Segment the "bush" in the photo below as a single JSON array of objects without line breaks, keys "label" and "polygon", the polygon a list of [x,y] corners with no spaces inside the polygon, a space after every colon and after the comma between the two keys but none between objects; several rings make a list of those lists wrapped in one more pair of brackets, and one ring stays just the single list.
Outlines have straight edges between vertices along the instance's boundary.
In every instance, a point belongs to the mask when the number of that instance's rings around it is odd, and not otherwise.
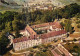
[{"label": "bush", "polygon": [[43,49],[43,52],[46,52],[47,50],[48,49]]},{"label": "bush", "polygon": [[75,39],[73,39],[73,41],[78,41]]},{"label": "bush", "polygon": [[63,42],[66,42],[66,40],[63,40]]},{"label": "bush", "polygon": [[34,46],[33,48],[38,48],[38,46]]},{"label": "bush", "polygon": [[76,44],[73,48],[79,48]]},{"label": "bush", "polygon": [[80,24],[78,24],[77,27],[80,28]]},{"label": "bush", "polygon": [[80,20],[75,23],[79,24],[80,22]]},{"label": "bush", "polygon": [[27,56],[33,56],[33,53],[31,53]]}]

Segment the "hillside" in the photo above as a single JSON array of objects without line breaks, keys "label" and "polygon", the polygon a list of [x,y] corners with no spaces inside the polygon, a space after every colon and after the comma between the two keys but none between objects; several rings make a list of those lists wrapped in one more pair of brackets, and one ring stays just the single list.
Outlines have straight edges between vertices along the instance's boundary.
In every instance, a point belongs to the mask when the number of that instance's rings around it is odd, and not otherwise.
[{"label": "hillside", "polygon": [[65,0],[67,1],[63,0],[57,0],[60,2],[65,4],[66,5],[70,4],[71,3],[75,3],[80,4],[80,0]]},{"label": "hillside", "polygon": [[[0,0],[0,11],[4,10],[5,8],[5,10],[9,9],[10,11],[10,7],[12,9],[21,8],[24,3],[30,1],[38,1],[36,2],[43,1],[48,1],[46,0]],[[62,6],[62,7],[71,3],[76,3],[80,4],[80,0],[65,0],[67,1],[63,0],[51,0],[53,2],[51,3],[55,6]],[[1,1],[5,1],[7,3],[2,3]],[[47,0],[49,1],[51,1],[49,0]]]},{"label": "hillside", "polygon": [[[9,11],[20,11],[21,10],[21,6],[19,6],[16,4],[17,5],[9,4],[8,3],[8,2],[9,0],[4,1],[7,3],[2,3],[1,0],[0,0],[0,12]],[[12,2],[12,0],[9,2],[9,3]],[[5,0],[2,0],[3,1]],[[15,1],[13,1],[13,2],[14,2]]]},{"label": "hillside", "polygon": [[[65,0],[50,0],[53,1],[53,3],[61,2],[60,3],[67,5],[67,4],[70,4],[70,3],[77,3],[80,4],[80,0],[67,0],[65,1]],[[47,0],[3,0],[10,3],[14,3],[14,2],[20,5],[25,3],[24,2],[28,2],[28,1],[47,1]],[[48,0],[49,1],[49,0]]]}]

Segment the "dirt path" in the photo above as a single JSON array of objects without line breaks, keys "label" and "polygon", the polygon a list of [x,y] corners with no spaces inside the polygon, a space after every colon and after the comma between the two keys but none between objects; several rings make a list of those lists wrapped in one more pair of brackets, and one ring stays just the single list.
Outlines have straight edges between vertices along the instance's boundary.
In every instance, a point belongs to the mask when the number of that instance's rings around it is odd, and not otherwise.
[{"label": "dirt path", "polygon": [[27,53],[26,54],[30,53],[29,52],[29,51],[22,52],[20,53],[16,53],[11,50],[10,49],[10,53],[13,54],[18,55]]}]

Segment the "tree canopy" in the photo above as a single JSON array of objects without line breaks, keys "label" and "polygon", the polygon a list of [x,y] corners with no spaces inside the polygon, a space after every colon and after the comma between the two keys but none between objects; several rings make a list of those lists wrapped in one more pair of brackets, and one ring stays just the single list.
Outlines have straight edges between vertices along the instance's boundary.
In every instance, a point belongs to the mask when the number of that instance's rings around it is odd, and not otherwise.
[{"label": "tree canopy", "polygon": [[3,30],[0,36],[0,55],[4,55],[2,54],[6,53],[8,44],[9,44],[9,40],[7,36],[6,38],[5,34],[8,32],[5,30]]}]

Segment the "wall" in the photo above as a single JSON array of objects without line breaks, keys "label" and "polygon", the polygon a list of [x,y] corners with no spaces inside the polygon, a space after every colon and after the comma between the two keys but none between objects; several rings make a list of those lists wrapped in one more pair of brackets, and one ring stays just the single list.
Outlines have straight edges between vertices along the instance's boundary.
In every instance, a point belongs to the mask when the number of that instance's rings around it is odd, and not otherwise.
[{"label": "wall", "polygon": [[40,39],[32,39],[34,40],[29,40],[21,42],[15,43],[13,43],[13,47],[15,51],[17,51],[24,50],[24,49],[32,47],[37,45],[42,44],[42,40]]}]

